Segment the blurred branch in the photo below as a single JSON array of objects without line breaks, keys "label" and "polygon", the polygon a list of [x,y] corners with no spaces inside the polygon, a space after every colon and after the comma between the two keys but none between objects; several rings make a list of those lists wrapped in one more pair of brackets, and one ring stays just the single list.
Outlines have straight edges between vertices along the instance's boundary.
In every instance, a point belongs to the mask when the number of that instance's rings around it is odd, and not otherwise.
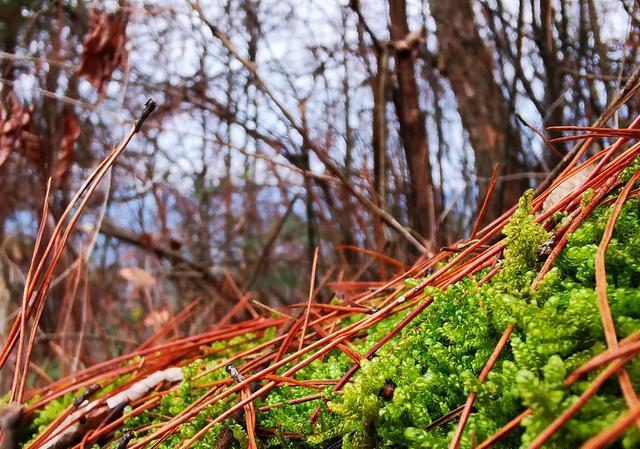
[{"label": "blurred branch", "polygon": [[18,55],[10,52],[0,51],[0,59],[6,59],[12,61],[27,61],[39,63],[45,63],[50,65],[54,65],[61,68],[74,71],[77,69],[77,66],[69,64],[66,64],[63,62],[49,58],[42,58],[34,57],[26,55]]},{"label": "blurred branch", "polygon": [[300,198],[297,194],[288,204],[285,212],[271,233],[265,245],[250,277],[248,282],[245,287],[245,290],[250,290],[261,272],[262,267],[269,254],[270,251],[275,241],[280,234],[285,223],[292,211],[294,203]]},{"label": "blurred branch", "polygon": [[217,282],[221,281],[222,275],[222,270],[219,266],[210,268],[205,265],[192,260],[184,256],[179,252],[168,247],[154,242],[146,235],[140,235],[126,229],[119,227],[109,220],[105,219],[100,229],[100,233],[106,236],[113,237],[147,251],[153,252],[156,256],[167,259],[174,264],[182,264],[187,266],[201,274],[205,278]]},{"label": "blurred branch", "polygon": [[121,114],[125,114],[125,110],[117,113],[77,99],[45,89],[35,86],[30,86],[26,89],[24,86],[6,78],[0,78],[0,84],[12,87],[12,88],[17,89],[32,90],[41,93],[44,97],[54,99],[73,106],[93,112],[106,115],[115,120],[121,124],[132,124],[134,121],[130,119],[122,119]]},{"label": "blurred branch", "polygon": [[349,7],[356,13],[359,23],[369,36],[374,46],[378,52],[383,52],[383,47],[378,39],[375,34],[369,26],[362,13],[360,8],[360,4],[359,0],[349,0]]}]

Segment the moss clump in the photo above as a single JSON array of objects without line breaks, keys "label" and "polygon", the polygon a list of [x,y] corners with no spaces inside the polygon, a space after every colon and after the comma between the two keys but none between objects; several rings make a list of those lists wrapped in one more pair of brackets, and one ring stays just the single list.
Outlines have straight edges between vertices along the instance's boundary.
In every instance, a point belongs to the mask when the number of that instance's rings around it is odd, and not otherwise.
[{"label": "moss clump", "polygon": [[[505,257],[498,275],[479,288],[473,279],[466,279],[442,292],[430,290],[435,302],[402,335],[400,342],[381,351],[376,359],[366,364],[329,408],[342,420],[336,425],[325,428],[309,439],[315,443],[339,436],[343,439],[343,447],[382,447],[447,448],[455,427],[455,421],[433,428],[429,424],[462,405],[471,390],[477,393],[476,405],[463,436],[462,447],[470,447],[472,434],[481,442],[527,407],[533,411],[520,428],[495,446],[504,448],[525,447],[584,391],[594,375],[566,388],[563,382],[567,375],[587,360],[607,348],[597,306],[593,259],[611,208],[601,206],[569,239],[569,244],[537,289],[531,292],[528,287],[540,268],[537,250],[550,237],[529,214],[530,196],[525,196],[505,231],[506,241]],[[619,337],[623,338],[640,329],[640,250],[640,200],[630,200],[624,206],[607,258],[610,303]],[[605,386],[547,446],[558,448],[577,447],[586,439],[612,424],[627,409],[615,379]],[[503,330],[511,322],[516,326],[509,344],[484,384],[479,384],[476,378]],[[625,434],[621,447],[639,447],[640,435],[635,428]],[[379,394],[380,386],[389,379],[396,385],[393,399],[385,400]],[[640,364],[637,359],[627,366],[636,387],[640,383]]]},{"label": "moss clump", "polygon": [[550,234],[543,229],[539,224],[535,222],[535,218],[530,212],[534,191],[529,189],[520,200],[518,209],[514,213],[509,223],[505,226],[503,233],[506,237],[505,241],[504,258],[500,265],[500,270],[493,281],[494,285],[507,292],[516,292],[529,287],[536,276],[540,266],[538,259],[538,253],[542,245],[549,240]]},{"label": "moss clump", "polygon": [[84,389],[77,392],[68,393],[60,398],[57,399],[50,402],[42,408],[35,411],[34,418],[22,431],[22,441],[29,441],[33,439],[44,430],[48,425],[65,411],[73,402],[75,398],[83,393]]}]

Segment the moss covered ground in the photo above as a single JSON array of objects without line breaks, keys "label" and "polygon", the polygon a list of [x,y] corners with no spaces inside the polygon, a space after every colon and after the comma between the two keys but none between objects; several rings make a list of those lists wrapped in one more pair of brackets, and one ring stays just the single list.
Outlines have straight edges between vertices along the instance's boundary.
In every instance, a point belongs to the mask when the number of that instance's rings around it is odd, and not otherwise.
[{"label": "moss covered ground", "polygon": [[[486,439],[527,408],[531,413],[510,433],[491,447],[501,448],[527,447],[548,425],[577,400],[601,371],[595,369],[568,387],[565,381],[570,373],[607,348],[598,305],[595,277],[595,255],[613,206],[609,203],[597,207],[568,239],[568,243],[536,289],[529,288],[544,262],[539,252],[554,232],[543,229],[530,213],[530,195],[526,195],[504,230],[506,246],[496,275],[486,282],[481,282],[488,269],[462,279],[444,290],[428,286],[421,295],[434,301],[369,360],[362,360],[358,371],[340,392],[333,392],[334,383],[354,364],[346,351],[336,349],[296,372],[297,385],[280,385],[255,402],[258,446],[266,448],[447,448],[458,422],[456,414],[471,392],[476,392],[476,400],[460,442],[465,449]],[[241,335],[231,342],[213,343],[214,354],[183,365],[184,380],[162,397],[158,406],[126,419],[109,445],[115,445],[123,432],[134,432],[131,445],[193,404],[211,385],[229,378],[223,363],[235,353],[269,341],[276,335],[275,328],[256,334]],[[625,202],[606,255],[609,303],[619,341],[640,330],[640,198],[633,198]],[[576,448],[587,439],[610,426],[628,410],[617,379],[614,375],[544,447],[561,449]],[[201,411],[198,415],[180,425],[158,445],[150,443],[146,446],[167,449],[180,446],[213,419],[239,401],[235,393]],[[243,420],[228,420],[216,425],[190,447],[201,449],[217,447],[222,430],[229,429],[233,437],[228,446],[243,449],[251,444]],[[348,342],[351,350],[364,354],[412,311],[408,308],[377,323]],[[78,392],[54,400],[37,412],[24,434],[24,442],[31,440],[69,405]],[[477,378],[504,330],[513,323],[513,334],[484,383]],[[633,425],[614,446],[628,448],[640,447],[640,432]],[[634,358],[625,366],[635,388],[640,387],[640,359]],[[365,315],[354,314],[342,322],[342,327],[355,322]],[[291,403],[324,392],[324,398]],[[422,280],[406,279],[407,290]],[[315,423],[310,419],[317,407],[321,410]],[[556,229],[563,225],[563,216],[558,214]],[[276,371],[282,375],[293,362]],[[235,360],[237,366],[248,360]]]}]

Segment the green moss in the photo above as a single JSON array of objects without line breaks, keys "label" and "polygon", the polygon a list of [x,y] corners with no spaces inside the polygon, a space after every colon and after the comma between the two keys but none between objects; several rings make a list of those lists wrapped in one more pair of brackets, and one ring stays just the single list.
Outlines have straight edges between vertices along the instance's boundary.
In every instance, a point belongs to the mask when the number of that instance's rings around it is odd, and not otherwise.
[{"label": "green moss", "polygon": [[549,240],[550,234],[543,229],[539,224],[535,222],[535,218],[530,212],[534,191],[529,189],[520,200],[518,209],[514,213],[509,223],[505,227],[502,233],[506,236],[504,254],[504,258],[500,265],[500,270],[493,284],[498,286],[505,291],[512,292],[518,292],[531,284],[540,268],[540,263],[538,259],[538,253],[541,246]]},{"label": "green moss", "polygon": [[25,441],[29,441],[36,437],[41,432],[55,419],[65,411],[73,402],[77,396],[83,393],[83,391],[78,392],[72,392],[50,402],[42,408],[35,411],[35,416],[24,433]]},{"label": "green moss", "polygon": [[[499,274],[489,283],[479,287],[470,279],[464,280],[442,292],[429,291],[435,302],[400,337],[401,342],[381,351],[376,359],[365,364],[340,396],[330,403],[331,411],[342,420],[321,430],[309,439],[315,444],[340,435],[345,447],[378,447],[447,448],[455,426],[455,421],[427,431],[429,424],[463,404],[469,391],[477,392],[476,405],[463,436],[463,447],[470,446],[472,431],[477,441],[482,441],[527,407],[534,411],[521,427],[495,447],[525,447],[554,419],[573,402],[592,380],[592,375],[568,388],[563,384],[567,374],[606,348],[594,288],[594,256],[611,208],[601,207],[570,237],[568,246],[535,292],[528,288],[540,268],[537,258],[538,248],[550,238],[529,213],[530,198],[527,194],[504,232],[507,237],[505,255]],[[616,227],[615,238],[607,254],[607,264],[610,280],[609,299],[620,339],[640,329],[639,257],[640,225],[640,201],[634,199],[626,204]],[[614,382],[601,390],[562,431],[553,437],[548,447],[565,448],[579,446],[581,442],[613,423],[627,408]],[[502,332],[510,322],[516,325],[511,341],[484,384],[477,383],[477,376]],[[626,433],[622,447],[637,447],[640,436],[634,428]],[[392,400],[384,400],[379,393],[382,384],[389,381],[396,385]],[[629,365],[635,385],[640,383],[637,359]]]}]

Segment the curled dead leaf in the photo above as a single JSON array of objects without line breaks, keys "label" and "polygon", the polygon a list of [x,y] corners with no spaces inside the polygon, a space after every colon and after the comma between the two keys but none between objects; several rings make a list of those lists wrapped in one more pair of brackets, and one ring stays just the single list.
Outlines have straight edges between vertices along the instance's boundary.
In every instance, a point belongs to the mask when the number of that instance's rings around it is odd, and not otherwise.
[{"label": "curled dead leaf", "polygon": [[170,315],[168,311],[164,309],[160,310],[153,310],[145,317],[143,322],[145,326],[149,327],[153,327],[155,329],[159,328],[167,322],[169,321]]},{"label": "curled dead leaf", "polygon": [[114,70],[119,67],[126,68],[128,55],[126,49],[126,27],[128,19],[127,14],[120,14],[112,15],[102,12],[91,14],[91,28],[84,42],[80,65],[78,73],[86,78],[98,91],[100,98],[104,97],[107,85],[111,78]]},{"label": "curled dead leaf", "polygon": [[22,153],[41,169],[44,163],[41,144],[39,136],[35,133],[32,121],[32,111],[22,105],[13,92],[9,97],[10,110],[0,107],[0,166],[5,162],[11,152],[15,150]]},{"label": "curled dead leaf", "polygon": [[54,186],[58,188],[62,185],[67,177],[73,158],[73,153],[74,145],[80,134],[80,128],[77,122],[76,116],[71,112],[65,112],[64,117],[64,126],[63,135],[58,156],[53,172],[53,178]]},{"label": "curled dead leaf", "polygon": [[136,267],[126,267],[119,270],[118,275],[137,287],[152,287],[156,282],[156,278],[142,268]]},{"label": "curled dead leaf", "polygon": [[401,40],[393,41],[392,43],[394,47],[397,52],[406,52],[411,50],[422,44],[425,38],[425,32],[424,28],[419,30],[416,30],[409,33]]}]

